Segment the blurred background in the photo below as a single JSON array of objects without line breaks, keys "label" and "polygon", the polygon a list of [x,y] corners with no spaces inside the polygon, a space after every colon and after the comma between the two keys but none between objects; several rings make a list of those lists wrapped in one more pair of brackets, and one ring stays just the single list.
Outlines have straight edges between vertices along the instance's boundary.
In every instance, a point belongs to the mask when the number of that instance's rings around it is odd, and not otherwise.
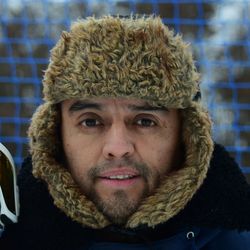
[{"label": "blurred background", "polygon": [[184,39],[191,43],[197,66],[202,74],[202,94],[204,104],[209,108],[214,123],[213,136],[216,141],[225,145],[232,156],[234,156],[250,182],[250,47],[250,0],[161,0],[128,1],[110,0],[105,1],[91,0],[0,0],[0,140],[11,152],[17,167],[20,167],[23,157],[28,156],[27,137],[27,129],[32,115],[37,106],[42,102],[41,85],[41,80],[48,63],[49,52],[63,30],[67,30],[73,20],[91,15],[100,16],[106,14],[113,14],[128,15],[132,13],[149,14],[153,13],[160,15],[166,25],[183,35]]}]

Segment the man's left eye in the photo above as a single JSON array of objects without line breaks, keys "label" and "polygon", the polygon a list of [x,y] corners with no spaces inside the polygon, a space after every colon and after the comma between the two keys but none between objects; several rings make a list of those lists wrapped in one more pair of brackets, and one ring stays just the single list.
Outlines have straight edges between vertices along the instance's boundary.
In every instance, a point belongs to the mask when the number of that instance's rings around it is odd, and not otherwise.
[{"label": "man's left eye", "polygon": [[143,127],[151,127],[156,125],[156,122],[152,120],[147,118],[142,118],[144,119],[140,119],[136,121],[136,124]]},{"label": "man's left eye", "polygon": [[95,127],[100,125],[101,124],[97,119],[93,119],[87,118],[89,119],[85,119],[85,120],[81,122],[82,125],[86,127]]}]

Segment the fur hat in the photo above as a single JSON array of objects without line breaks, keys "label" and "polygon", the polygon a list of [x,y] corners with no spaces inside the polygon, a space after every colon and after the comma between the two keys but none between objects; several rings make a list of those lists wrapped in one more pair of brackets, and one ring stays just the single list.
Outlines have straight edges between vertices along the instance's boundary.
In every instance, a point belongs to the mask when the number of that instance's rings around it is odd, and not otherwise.
[{"label": "fur hat", "polygon": [[153,101],[164,106],[179,108],[189,107],[199,88],[199,77],[187,45],[182,40],[180,36],[174,36],[174,33],[164,26],[159,18],[123,19],[111,17],[106,17],[101,19],[90,18],[86,20],[77,22],[73,24],[70,33],[63,32],[61,38],[51,53],[51,60],[43,81],[45,100],[52,103],[56,103],[69,98],[82,98],[98,96],[120,96],[140,98]]},{"label": "fur hat", "polygon": [[59,159],[62,154],[62,147],[60,139],[60,112],[57,104],[67,99],[80,99],[98,97],[116,97],[137,98],[146,100],[154,105],[181,109],[183,120],[183,139],[185,147],[185,161],[181,169],[167,177],[155,194],[147,198],[135,213],[128,220],[126,227],[135,227],[141,224],[152,226],[167,220],[177,214],[185,206],[195,193],[205,178],[209,165],[213,148],[211,137],[211,123],[208,114],[195,99],[199,90],[199,76],[187,44],[183,42],[181,37],[168,29],[158,17],[128,18],[123,18],[107,16],[97,19],[93,17],[75,22],[69,32],[63,32],[58,42],[51,52],[50,63],[43,79],[45,103],[39,107],[33,117],[29,130],[30,144],[33,163],[33,174],[46,182],[56,205],[74,220],[85,226],[96,228],[102,228],[110,223],[81,192],[68,171]]}]

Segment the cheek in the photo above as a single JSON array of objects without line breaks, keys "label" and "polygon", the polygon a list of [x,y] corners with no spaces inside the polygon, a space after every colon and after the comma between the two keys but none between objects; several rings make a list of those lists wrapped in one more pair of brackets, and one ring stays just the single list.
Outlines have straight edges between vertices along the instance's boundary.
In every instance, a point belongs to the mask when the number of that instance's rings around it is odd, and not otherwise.
[{"label": "cheek", "polygon": [[77,166],[79,168],[83,165],[87,165],[89,160],[91,157],[93,150],[91,146],[91,143],[87,141],[87,138],[86,138],[73,127],[72,129],[72,126],[62,126],[62,132],[63,146],[66,157],[69,165]]},{"label": "cheek", "polygon": [[77,174],[82,175],[86,172],[91,164],[93,164],[93,152],[90,151],[88,147],[84,147],[76,142],[72,143],[66,143],[64,147],[65,148],[65,152],[69,168],[71,169],[71,171]]},{"label": "cheek", "polygon": [[167,172],[177,167],[181,167],[179,166],[181,159],[180,155],[181,151],[181,137],[180,132],[178,128],[173,128],[175,129],[171,130],[170,136],[166,138],[164,142],[160,146],[161,148],[158,153],[159,158],[161,162],[163,171]]},{"label": "cheek", "polygon": [[74,180],[83,191],[87,190],[87,188],[89,185],[89,180],[88,175],[90,163],[89,165],[88,161],[89,163],[89,159],[86,158],[85,154],[82,153],[82,149],[81,151],[76,149],[74,151],[72,148],[68,147],[66,148],[68,149],[66,154],[68,165],[69,172],[70,172]]},{"label": "cheek", "polygon": [[144,141],[140,143],[142,144],[138,148],[140,152],[139,154],[146,164],[154,171],[156,171],[161,174],[165,174],[171,169],[175,167],[179,153],[180,144],[180,137],[178,128],[171,131],[173,132],[167,131],[164,133],[150,137],[150,136]]}]

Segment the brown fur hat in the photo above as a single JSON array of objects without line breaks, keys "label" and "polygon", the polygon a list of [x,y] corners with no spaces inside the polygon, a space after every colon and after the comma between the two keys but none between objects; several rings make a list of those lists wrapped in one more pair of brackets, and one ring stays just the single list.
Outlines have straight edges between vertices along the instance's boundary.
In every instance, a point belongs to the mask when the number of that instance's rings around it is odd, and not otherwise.
[{"label": "brown fur hat", "polygon": [[69,32],[63,32],[61,37],[51,53],[50,63],[45,73],[43,82],[45,103],[40,106],[34,115],[29,130],[30,143],[33,165],[33,174],[46,182],[56,205],[74,220],[85,226],[96,228],[101,228],[111,223],[95,207],[95,205],[82,194],[69,172],[58,159],[62,154],[60,136],[60,113],[57,104],[66,99],[80,99],[98,97],[130,97],[143,99],[155,105],[181,109],[183,121],[183,139],[185,146],[185,161],[181,169],[166,178],[155,194],[147,198],[141,205],[136,213],[131,216],[127,223],[126,227],[135,227],[141,224],[152,226],[165,221],[177,214],[190,200],[202,183],[206,176],[213,149],[213,144],[211,138],[211,123],[208,114],[194,98],[199,90],[199,75],[196,70],[191,54],[187,45],[182,39],[167,28],[158,17],[132,18],[107,17],[97,19],[93,17],[75,22]]},{"label": "brown fur hat", "polygon": [[174,36],[174,33],[164,26],[160,18],[156,18],[122,19],[108,16],[100,19],[90,18],[86,20],[77,22],[73,24],[69,33],[63,32],[60,40],[52,51],[50,64],[46,71],[43,83],[45,100],[54,103],[71,98],[83,98],[97,96],[120,96],[140,98],[153,101],[162,105],[170,107],[180,108],[189,107],[193,99],[198,90],[198,83],[199,76],[194,65],[191,54],[188,47],[178,35]]}]

